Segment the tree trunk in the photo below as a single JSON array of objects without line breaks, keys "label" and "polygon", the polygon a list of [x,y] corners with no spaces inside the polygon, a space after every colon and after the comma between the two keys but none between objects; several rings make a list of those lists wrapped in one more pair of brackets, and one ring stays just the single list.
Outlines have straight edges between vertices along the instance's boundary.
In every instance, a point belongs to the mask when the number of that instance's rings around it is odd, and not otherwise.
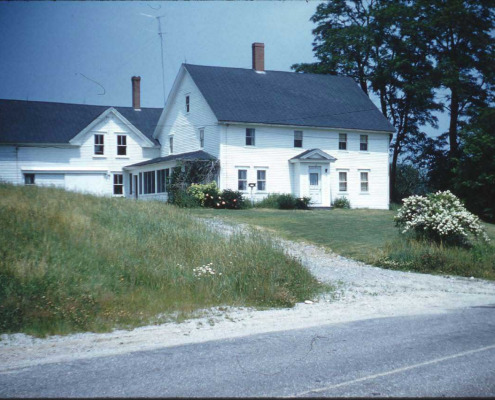
[{"label": "tree trunk", "polygon": [[459,98],[457,90],[452,88],[451,91],[450,117],[449,133],[449,137],[450,149],[449,153],[451,160],[456,157],[457,157],[458,153],[458,145],[457,130],[459,114]]}]

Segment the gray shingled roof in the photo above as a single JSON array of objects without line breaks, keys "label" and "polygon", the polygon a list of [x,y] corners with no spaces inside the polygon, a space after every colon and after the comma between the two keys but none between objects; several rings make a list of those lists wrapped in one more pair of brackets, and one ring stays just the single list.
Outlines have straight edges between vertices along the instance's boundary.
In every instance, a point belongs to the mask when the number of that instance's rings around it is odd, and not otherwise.
[{"label": "gray shingled roof", "polygon": [[141,166],[169,161],[178,160],[210,160],[212,161],[217,159],[213,156],[205,151],[199,150],[199,151],[177,154],[170,155],[168,156],[155,158],[150,160],[134,164],[127,166],[128,167],[134,167]]},{"label": "gray shingled roof", "polygon": [[238,122],[321,127],[370,130],[393,132],[394,128],[361,89],[351,78],[337,76],[274,71],[266,71],[262,73],[249,69],[204,66],[183,64],[202,93],[218,120],[225,122]]},{"label": "gray shingled roof", "polygon": [[[67,143],[101,114],[112,106],[102,106],[75,104],[17,100],[0,100],[0,143]],[[132,124],[151,140],[156,143],[152,136],[163,108],[144,108],[137,112],[131,107],[113,107],[120,113]]]}]

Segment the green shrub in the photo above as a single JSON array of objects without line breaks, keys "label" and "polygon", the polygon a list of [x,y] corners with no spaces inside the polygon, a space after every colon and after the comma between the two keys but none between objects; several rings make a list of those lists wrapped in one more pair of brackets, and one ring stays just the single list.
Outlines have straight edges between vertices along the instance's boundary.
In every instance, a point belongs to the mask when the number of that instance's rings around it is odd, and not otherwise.
[{"label": "green shrub", "polygon": [[278,203],[278,199],[280,195],[275,193],[270,193],[272,194],[268,194],[268,196],[254,204],[254,207],[259,208],[263,208],[278,209],[279,207]]},{"label": "green shrub", "polygon": [[189,194],[187,190],[177,189],[169,192],[168,202],[182,208],[194,208],[200,206],[199,200],[190,194]]},{"label": "green shrub", "polygon": [[277,200],[279,210],[280,209],[287,210],[296,208],[296,199],[293,195],[289,194],[280,194]]},{"label": "green shrub", "polygon": [[221,194],[222,200],[219,207],[218,205],[216,208],[239,209],[245,208],[245,201],[243,197],[241,192],[228,189],[225,189]]},{"label": "green shrub", "polygon": [[350,200],[345,197],[338,197],[340,198],[336,198],[333,203],[333,207],[335,208],[350,209]]},{"label": "green shrub", "polygon": [[308,210],[311,202],[311,198],[309,197],[304,197],[300,198],[296,198],[295,204],[295,208],[297,209],[304,210]]},{"label": "green shrub", "polygon": [[216,206],[216,201],[220,195],[216,182],[213,181],[207,184],[193,184],[187,189],[187,193],[191,196],[196,199],[199,205],[203,207],[207,207],[211,208]]}]

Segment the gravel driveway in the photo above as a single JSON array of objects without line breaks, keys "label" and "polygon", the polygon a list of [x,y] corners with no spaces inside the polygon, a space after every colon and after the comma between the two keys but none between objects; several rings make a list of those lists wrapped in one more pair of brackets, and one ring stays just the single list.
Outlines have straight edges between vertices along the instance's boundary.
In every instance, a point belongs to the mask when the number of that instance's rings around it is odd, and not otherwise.
[{"label": "gravel driveway", "polygon": [[[34,365],[133,352],[177,345],[244,336],[258,333],[271,332],[365,319],[420,314],[445,313],[452,309],[495,304],[495,282],[469,278],[435,276],[422,274],[380,269],[333,254],[320,247],[309,244],[277,239],[287,253],[298,258],[320,281],[338,285],[335,293],[323,295],[317,299],[310,299],[290,309],[275,309],[262,311],[246,308],[209,309],[202,312],[201,317],[178,324],[172,323],[101,334],[87,333],[38,339],[22,334],[2,335],[0,342],[0,372]],[[228,235],[237,230],[246,231],[246,225],[230,225],[216,218],[204,220],[212,229]]]}]

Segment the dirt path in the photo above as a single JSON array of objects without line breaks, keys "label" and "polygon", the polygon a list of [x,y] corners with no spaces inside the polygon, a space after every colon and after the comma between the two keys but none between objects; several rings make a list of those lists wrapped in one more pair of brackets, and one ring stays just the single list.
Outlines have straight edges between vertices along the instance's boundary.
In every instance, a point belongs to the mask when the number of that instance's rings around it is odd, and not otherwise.
[{"label": "dirt path", "polygon": [[[318,246],[278,239],[280,244],[290,254],[298,258],[319,280],[337,285],[337,291],[296,305],[293,309],[280,309],[261,311],[243,308],[214,309],[204,310],[203,317],[178,324],[172,323],[101,334],[87,333],[36,339],[23,334],[2,335],[0,342],[0,371],[4,372],[33,365],[120,354],[177,345],[244,336],[259,333],[270,332],[373,318],[379,318],[405,315],[443,313],[456,308],[495,304],[495,282],[465,278],[436,276],[380,269],[333,254]],[[220,230],[229,234],[237,230],[246,231],[246,226],[231,226],[217,219],[204,221],[214,230]]]}]

